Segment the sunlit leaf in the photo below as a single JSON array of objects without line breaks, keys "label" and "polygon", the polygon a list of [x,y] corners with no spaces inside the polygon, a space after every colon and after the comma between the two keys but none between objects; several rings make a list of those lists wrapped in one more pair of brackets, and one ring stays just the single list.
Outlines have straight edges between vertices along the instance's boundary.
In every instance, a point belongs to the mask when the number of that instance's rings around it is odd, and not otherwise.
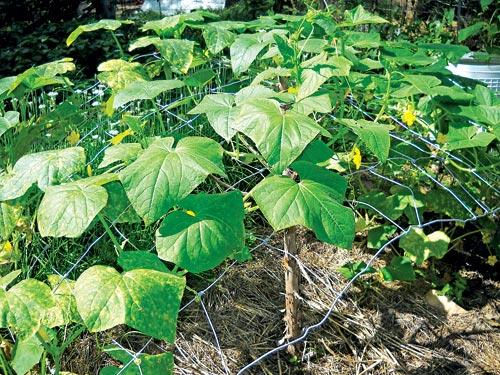
[{"label": "sunlit leaf", "polygon": [[155,140],[137,159],[120,173],[120,178],[127,194],[134,208],[147,224],[154,222],[167,212],[173,205],[178,203],[211,174],[225,175],[222,160],[223,151],[221,146],[211,139],[199,137],[188,137],[180,140],[174,148],[174,138],[163,138]]},{"label": "sunlit leaf", "polygon": [[177,317],[185,285],[185,278],[166,273],[153,270],[137,269],[121,274],[111,267],[99,266],[93,266],[82,273],[75,283],[74,292],[78,310],[89,332],[97,332],[109,329],[121,324],[125,324],[147,335],[173,343],[175,338]]},{"label": "sunlit leaf", "polygon": [[288,177],[280,176],[272,176],[264,179],[254,188],[252,195],[264,215],[275,231],[282,230],[297,225],[301,225],[313,230],[318,239],[325,242],[337,245],[343,248],[351,248],[354,237],[354,217],[351,210],[341,205],[337,199],[338,193],[327,185],[303,178],[298,183]]},{"label": "sunlit leaf", "polygon": [[39,152],[27,155],[18,160],[11,173],[4,180],[0,182],[0,201],[15,199],[23,195],[35,182],[41,190],[45,190],[49,186],[63,182],[75,173],[83,169],[85,162],[85,156],[84,149],[80,147],[73,147],[64,149]]},{"label": "sunlit leaf", "polygon": [[239,252],[244,247],[244,227],[243,223],[244,215],[242,196],[240,192],[235,191],[230,193],[209,195],[204,193],[189,196],[179,203],[180,209],[171,213],[165,218],[157,232],[156,241],[157,250],[160,258],[173,263],[191,272],[197,273],[211,269],[218,265],[226,258]]}]

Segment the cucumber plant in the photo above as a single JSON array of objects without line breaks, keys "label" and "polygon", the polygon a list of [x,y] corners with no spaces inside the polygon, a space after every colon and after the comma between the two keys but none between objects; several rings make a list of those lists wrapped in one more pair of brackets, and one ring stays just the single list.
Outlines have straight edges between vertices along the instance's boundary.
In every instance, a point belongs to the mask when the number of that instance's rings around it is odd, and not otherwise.
[{"label": "cucumber plant", "polygon": [[[73,278],[49,275],[46,282],[27,277],[10,287],[22,272],[16,269],[0,279],[0,327],[10,329],[16,337],[14,356],[0,358],[5,373],[25,373],[38,362],[45,370],[47,354],[56,374],[61,371],[61,354],[82,331],[101,332],[122,324],[153,338],[174,344],[177,320],[182,298],[188,288],[186,275],[211,271],[229,259],[249,259],[244,230],[249,219],[260,214],[275,232],[285,232],[287,340],[300,335],[299,270],[294,260],[298,251],[296,241],[298,225],[311,230],[319,240],[346,250],[352,247],[356,232],[368,231],[368,247],[380,248],[401,229],[400,252],[380,273],[385,280],[414,280],[415,269],[430,258],[442,258],[449,250],[450,236],[443,231],[424,232],[423,215],[466,220],[489,219],[499,191],[484,178],[497,172],[500,105],[494,94],[484,86],[462,82],[461,86],[445,67],[469,50],[464,46],[384,41],[376,28],[387,21],[358,6],[337,23],[328,12],[311,10],[304,16],[274,15],[247,22],[219,21],[216,15],[205,11],[167,17],[141,26],[146,35],[131,43],[128,53],[141,49],[154,52],[133,59],[117,41],[122,58],[100,63],[98,80],[108,88],[104,105],[81,109],[89,121],[105,118],[117,120],[125,130],[114,136],[102,154],[91,149],[89,137],[78,138],[70,148],[56,144],[5,161],[0,179],[0,237],[4,253],[14,254],[25,239],[17,234],[20,221],[30,220],[37,236],[85,240],[85,233],[100,228],[109,236],[116,252],[115,263],[91,266]],[[29,69],[17,76],[0,79],[1,109],[0,142],[7,147],[26,129],[42,126],[49,130],[55,123],[17,112],[19,103],[42,92],[44,87],[57,88],[69,94],[58,107],[75,104],[75,91],[66,75],[76,67],[67,59]],[[127,367],[125,371],[108,366],[101,374],[131,373],[152,374],[161,366],[163,374],[173,372],[173,354],[131,356],[118,347],[104,350]],[[155,229],[155,252],[129,248],[115,237],[113,226],[127,228],[132,224]],[[123,22],[104,20],[80,27],[67,38],[68,46],[84,33],[118,29]],[[246,178],[235,172],[241,164],[253,165],[263,177]],[[376,269],[357,265],[343,267],[346,276]],[[389,175],[376,186],[367,176]],[[57,327],[70,327],[72,334],[62,336]],[[195,135],[180,131],[189,124]],[[7,262],[14,270],[16,262],[14,255]],[[212,88],[213,82],[226,90]]]}]

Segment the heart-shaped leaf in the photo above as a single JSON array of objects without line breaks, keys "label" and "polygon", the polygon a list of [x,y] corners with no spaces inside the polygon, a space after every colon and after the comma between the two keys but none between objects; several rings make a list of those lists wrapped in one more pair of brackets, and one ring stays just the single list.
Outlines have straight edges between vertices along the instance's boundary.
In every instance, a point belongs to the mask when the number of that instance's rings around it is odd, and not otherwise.
[{"label": "heart-shaped leaf", "polygon": [[55,308],[56,304],[50,288],[45,284],[39,281],[32,279],[25,279],[8,290],[0,289],[0,328],[10,328],[22,338],[27,338],[35,334],[39,329],[49,314],[51,309]]},{"label": "heart-shaped leaf", "polygon": [[223,150],[221,146],[211,139],[199,137],[189,137],[181,139],[174,148],[174,139],[169,137],[155,140],[137,159],[120,173],[120,178],[127,194],[134,208],[147,224],[152,223],[163,215],[174,205],[185,197],[211,174],[225,175],[222,160]]},{"label": "heart-shaped leaf", "polygon": [[450,238],[442,231],[436,231],[428,235],[425,234],[421,228],[416,228],[411,230],[408,234],[401,238],[399,242],[400,247],[404,249],[409,258],[418,265],[421,265],[427,258],[434,257],[438,259],[442,258],[448,251],[448,246],[450,242]]},{"label": "heart-shaped leaf", "polygon": [[236,121],[234,124],[234,128],[246,135],[256,144],[257,148],[269,164],[273,172],[281,174],[302,152],[305,148],[323,129],[309,117],[294,111],[283,112],[278,102],[270,99],[255,99],[242,105]]},{"label": "heart-shaped leaf", "polygon": [[244,245],[244,210],[241,192],[235,191],[230,193],[209,195],[204,193],[188,196],[178,205],[183,208],[171,213],[165,218],[157,232],[156,239],[156,246],[160,258],[173,263],[191,272],[197,273],[211,269],[215,267],[228,257],[240,251]]},{"label": "heart-shaped leaf", "polygon": [[121,324],[125,324],[147,335],[173,343],[175,339],[177,317],[185,285],[185,278],[170,274],[153,270],[137,269],[121,274],[111,267],[99,266],[93,266],[82,273],[75,283],[74,292],[78,310],[86,326],[90,332],[97,332],[112,328]]},{"label": "heart-shaped leaf", "polygon": [[351,210],[341,205],[337,199],[339,193],[324,184],[311,180],[306,179],[296,182],[288,177],[278,176],[264,178],[254,189],[252,195],[260,209],[275,231],[285,229],[297,225],[301,225],[313,230],[318,239],[325,242],[337,245],[343,248],[351,248],[354,237],[354,216]]},{"label": "heart-shaped leaf", "polygon": [[37,216],[38,228],[42,236],[64,237],[79,237],[87,228],[100,211],[106,206],[108,198],[108,194],[106,190],[102,185],[117,179],[115,175],[107,174],[80,180],[56,186],[52,186],[48,188],[40,204]]}]

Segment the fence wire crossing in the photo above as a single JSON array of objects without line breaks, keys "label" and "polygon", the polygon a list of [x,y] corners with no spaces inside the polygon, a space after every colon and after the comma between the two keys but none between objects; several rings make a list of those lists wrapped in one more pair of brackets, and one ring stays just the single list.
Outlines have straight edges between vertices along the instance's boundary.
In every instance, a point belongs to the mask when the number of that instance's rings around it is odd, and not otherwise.
[{"label": "fence wire crossing", "polygon": [[[421,229],[445,223],[470,223],[487,216],[497,216],[500,207],[488,207],[477,194],[469,189],[457,178],[460,193],[453,188],[448,187],[428,173],[419,163],[422,159],[432,159],[444,165],[445,157],[451,159],[468,170],[479,181],[487,186],[497,196],[500,192],[494,183],[476,171],[473,162],[443,149],[432,140],[423,136],[400,121],[395,116],[390,116],[391,120],[406,131],[411,136],[405,137],[396,133],[389,134],[393,140],[404,143],[414,148],[427,156],[416,159],[395,150],[386,163],[392,164],[404,161],[421,173],[430,181],[448,194],[449,198],[455,201],[466,210],[468,217],[445,218],[424,222],[421,217],[416,202],[414,190],[402,182],[383,174],[380,163],[375,163],[346,175],[368,175],[406,190],[410,193],[417,223],[404,227],[380,210],[364,200],[350,200],[346,202],[352,209],[367,208],[375,212],[397,228],[397,233],[379,248],[366,263],[365,267],[343,285],[336,275],[327,275],[310,267],[299,256],[293,256],[297,262],[304,278],[308,284],[315,285],[330,302],[326,305],[320,301],[304,301],[302,308],[310,306],[321,311],[321,318],[315,323],[304,327],[300,336],[284,342],[283,340],[270,350],[266,351],[239,369],[236,374],[252,373],[252,369],[292,345],[306,342],[311,333],[319,331],[330,319],[357,280],[368,270],[383,253],[413,229]],[[209,292],[217,293],[214,289],[234,267],[238,266],[238,261],[230,261],[207,286],[181,306],[179,316],[181,321],[186,310],[196,305],[201,308],[212,336],[211,340],[219,356],[221,373],[231,374],[225,349],[225,342],[219,338],[218,332],[204,299]],[[172,133],[185,128],[187,134],[200,134],[199,115],[186,119],[169,110],[176,103],[189,97],[199,98],[208,93],[222,92],[225,88],[244,82],[244,80],[209,88],[202,92],[188,96],[181,97],[159,105],[160,112],[167,114],[177,124],[169,126],[168,132]],[[77,259],[63,272],[53,269],[61,278],[59,285],[66,279],[70,278],[74,272],[91,251],[107,234],[105,230],[100,235],[96,235]],[[137,352],[116,341],[112,343],[130,355],[130,359],[117,373],[121,374],[130,366],[136,366],[142,375],[141,363],[135,360],[143,355],[154,340],[150,337]],[[264,249],[280,256],[286,252],[272,241],[277,235],[257,236],[251,252]],[[236,158],[234,161],[252,173],[226,186],[226,191],[237,189],[248,179],[257,176],[264,176],[265,168],[259,168]],[[135,248],[139,249],[117,226],[119,219],[127,210],[129,206],[110,223],[110,227],[125,241]],[[97,132],[102,131],[104,125],[110,126],[110,120],[99,122],[80,138],[80,143]],[[353,98],[347,98],[347,103],[357,110],[366,118],[373,118],[372,114],[360,108]],[[105,143],[86,164],[91,165],[111,144]],[[103,93],[99,92],[84,103],[85,107],[103,97]],[[180,346],[175,344],[181,361],[196,361],[183,354]],[[99,87],[97,83],[82,91],[88,93]],[[130,103],[121,112],[137,109]],[[471,201],[481,209],[480,214],[471,207]],[[301,360],[309,360],[305,348]],[[142,116],[144,120],[156,113],[150,112]],[[185,374],[193,373],[179,368],[180,373]],[[421,144],[427,145],[429,149],[423,148]],[[447,166],[448,173],[454,174]],[[209,126],[205,120],[202,125]],[[463,193],[468,199],[461,198]],[[276,287],[276,293],[282,293]],[[34,261],[41,261],[37,256]],[[183,336],[181,331],[178,336]]]}]

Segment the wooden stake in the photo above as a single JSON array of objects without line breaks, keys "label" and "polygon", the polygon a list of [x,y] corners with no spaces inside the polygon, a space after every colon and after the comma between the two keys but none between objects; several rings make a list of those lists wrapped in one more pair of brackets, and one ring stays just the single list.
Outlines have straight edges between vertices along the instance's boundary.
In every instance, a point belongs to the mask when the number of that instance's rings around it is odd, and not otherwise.
[{"label": "wooden stake", "polygon": [[[285,339],[288,340],[298,337],[301,332],[301,325],[299,311],[300,303],[299,299],[300,271],[296,258],[298,254],[297,241],[297,227],[292,227],[284,230],[284,250],[285,252],[283,262],[285,273],[285,313],[284,320],[286,324],[286,332]],[[296,356],[299,352],[299,345],[290,345],[287,349],[288,353]],[[283,175],[287,176],[293,179],[297,175],[288,169],[283,172]]]},{"label": "wooden stake", "polygon": [[[301,325],[299,313],[299,301],[298,297],[299,293],[300,277],[300,269],[294,256],[298,255],[297,246],[297,228],[295,227],[284,230],[284,247],[285,253],[283,262],[285,270],[285,315],[284,319],[286,323],[286,334],[285,339],[292,339],[298,337],[301,332]],[[287,351],[292,355],[297,355],[299,351],[298,345],[289,345]]]}]

